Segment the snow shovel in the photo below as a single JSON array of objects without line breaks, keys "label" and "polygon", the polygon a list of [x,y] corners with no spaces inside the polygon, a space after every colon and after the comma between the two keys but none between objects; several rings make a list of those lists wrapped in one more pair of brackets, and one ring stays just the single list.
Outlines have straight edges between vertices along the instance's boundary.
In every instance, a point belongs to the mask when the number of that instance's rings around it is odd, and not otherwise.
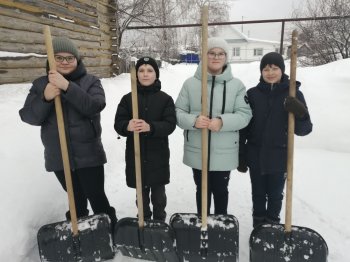
[{"label": "snow shovel", "polygon": [[[322,236],[315,231],[305,227],[291,226],[292,210],[292,193],[293,171],[294,139],[295,118],[293,114],[289,112],[288,121],[288,145],[287,168],[286,208],[285,225],[279,224],[264,224],[259,226],[253,230],[250,236],[250,262],[283,262],[287,261],[296,262],[326,262],[328,255],[328,248],[326,243]],[[297,47],[297,41],[298,35],[295,29],[292,34],[291,66],[289,95],[295,97],[296,93],[296,69]]]},{"label": "snow shovel", "polygon": [[[193,262],[202,261],[214,262],[221,261],[230,261],[234,262],[238,261],[238,247],[239,243],[238,232],[238,220],[232,215],[208,215],[207,205],[208,175],[208,129],[202,129],[202,197],[202,214],[192,214],[176,213],[170,218],[170,223],[175,232],[176,242],[178,255],[181,261],[189,261]],[[207,29],[208,15],[208,7],[204,5],[202,13],[202,110],[201,115],[207,115],[207,43],[208,33]]]},{"label": "snow shovel", "polygon": [[[114,237],[116,248],[125,256],[152,261],[160,261],[177,262],[178,258],[174,246],[174,234],[170,226],[163,222],[163,221],[151,220],[144,221],[143,201],[142,190],[141,165],[140,142],[138,133],[134,131],[135,168],[138,214],[138,218],[124,218],[118,221],[115,227],[114,233]],[[138,119],[138,103],[137,96],[136,71],[133,63],[130,70],[132,91],[132,111],[134,119]]]},{"label": "snow shovel", "polygon": [[[110,221],[108,216],[103,214],[85,217],[78,220],[77,219],[70,168],[66,137],[60,96],[55,96],[55,106],[63,164],[69,203],[69,208],[71,217],[71,221],[66,221],[45,225],[40,228],[37,235],[39,249],[39,253],[41,261],[69,262],[78,261],[88,262],[93,261],[101,261],[114,258],[114,250],[112,241]],[[45,41],[50,69],[56,69],[50,30],[49,26],[44,26]]]}]

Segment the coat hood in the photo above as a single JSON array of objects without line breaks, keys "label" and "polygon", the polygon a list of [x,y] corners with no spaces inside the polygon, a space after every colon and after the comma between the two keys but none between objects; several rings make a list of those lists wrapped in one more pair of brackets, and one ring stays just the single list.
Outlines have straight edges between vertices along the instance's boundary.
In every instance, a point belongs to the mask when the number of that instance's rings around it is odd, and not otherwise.
[{"label": "coat hood", "polygon": [[[232,71],[231,68],[230,64],[228,64],[224,66],[224,70],[221,74],[217,75],[215,75],[215,81],[218,82],[222,82],[226,81],[227,82],[233,79]],[[200,80],[202,79],[202,62],[200,62],[194,75],[194,77]],[[208,71],[207,76],[208,74],[208,80],[212,78],[212,76]]]}]

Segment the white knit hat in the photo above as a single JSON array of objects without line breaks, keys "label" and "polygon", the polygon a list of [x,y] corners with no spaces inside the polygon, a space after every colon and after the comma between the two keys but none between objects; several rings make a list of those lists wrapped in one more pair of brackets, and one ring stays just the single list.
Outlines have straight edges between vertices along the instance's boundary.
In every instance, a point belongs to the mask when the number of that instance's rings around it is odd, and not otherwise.
[{"label": "white knit hat", "polygon": [[229,54],[229,47],[227,43],[224,39],[217,37],[210,37],[212,38],[208,38],[208,51],[213,48],[220,48],[224,50],[227,57]]}]

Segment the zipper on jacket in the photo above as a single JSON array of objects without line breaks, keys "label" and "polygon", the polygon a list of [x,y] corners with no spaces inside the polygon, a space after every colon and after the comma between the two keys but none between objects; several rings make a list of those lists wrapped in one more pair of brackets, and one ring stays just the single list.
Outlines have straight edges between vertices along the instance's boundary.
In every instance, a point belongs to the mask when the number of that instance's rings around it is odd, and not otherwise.
[{"label": "zipper on jacket", "polygon": [[224,84],[223,97],[223,102],[222,107],[221,114],[224,114],[225,110],[226,98],[226,80],[224,80]]},{"label": "zipper on jacket", "polygon": [[[213,101],[213,97],[215,82],[215,76],[213,76],[211,89],[210,106],[210,112],[209,117],[211,120],[212,116]],[[222,105],[221,114],[224,114],[225,110],[226,102],[226,79],[224,82],[223,96],[222,99]]]},{"label": "zipper on jacket", "polygon": [[213,118],[212,117],[213,101],[213,97],[215,82],[215,76],[216,75],[212,76],[212,83],[211,87],[210,102],[210,106],[209,115],[209,119]]},{"label": "zipper on jacket", "polygon": [[[215,83],[215,76],[212,76],[212,82],[211,91],[210,104],[210,108],[209,119],[212,119],[213,100],[213,96]],[[211,151],[210,153],[211,143],[211,132],[212,131],[208,130],[208,159],[207,168],[209,172],[210,170],[210,159]]]},{"label": "zipper on jacket", "polygon": [[[211,96],[210,99],[210,109],[209,118],[212,119],[213,102],[213,98],[215,83],[215,76],[212,76]],[[211,136],[211,132],[209,129],[208,136],[208,171],[210,171],[210,160]],[[225,110],[226,96],[226,81],[224,81],[223,99],[222,111],[220,112],[223,114]]]}]

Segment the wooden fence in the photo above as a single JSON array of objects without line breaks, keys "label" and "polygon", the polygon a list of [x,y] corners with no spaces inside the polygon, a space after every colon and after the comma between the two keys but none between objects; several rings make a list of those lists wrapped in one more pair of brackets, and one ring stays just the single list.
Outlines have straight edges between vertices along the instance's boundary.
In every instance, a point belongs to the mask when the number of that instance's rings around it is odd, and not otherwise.
[{"label": "wooden fence", "polygon": [[[43,25],[50,25],[52,36],[65,36],[70,38],[77,46],[89,73],[95,74],[100,77],[111,77],[117,70],[116,63],[112,60],[116,58],[113,42],[115,32],[110,28],[114,28],[114,1],[104,0],[76,0],[72,1],[62,0],[0,0],[0,51],[11,52],[4,55],[0,55],[0,84],[9,83],[30,82],[40,76],[45,74],[46,60],[45,53],[46,55],[43,32]],[[12,53],[22,53],[21,56],[10,54]]]}]

